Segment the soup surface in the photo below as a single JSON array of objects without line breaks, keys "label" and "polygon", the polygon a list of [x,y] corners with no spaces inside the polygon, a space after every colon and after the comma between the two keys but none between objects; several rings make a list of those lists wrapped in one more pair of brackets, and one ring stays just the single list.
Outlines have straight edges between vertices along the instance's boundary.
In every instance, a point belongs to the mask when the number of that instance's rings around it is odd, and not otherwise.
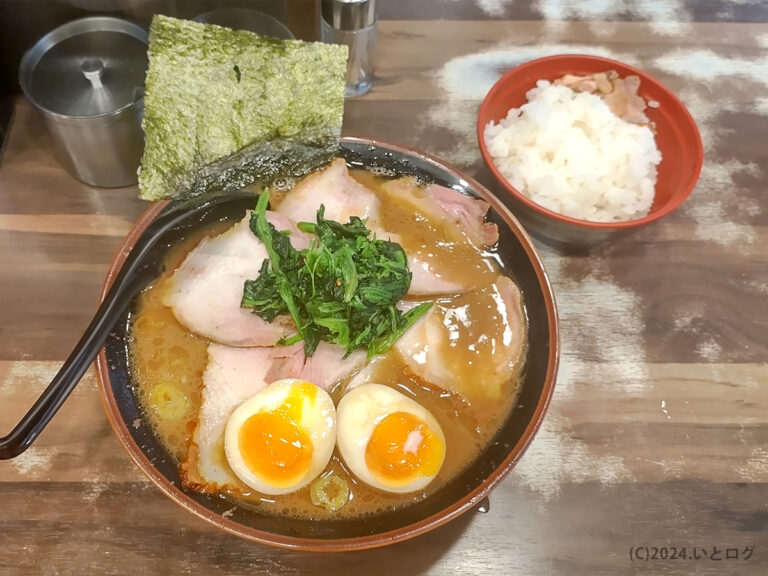
[{"label": "soup surface", "polygon": [[[435,217],[419,204],[427,194],[423,186],[411,179],[392,180],[360,169],[349,172],[356,182],[371,191],[380,202],[380,211],[367,222],[378,236],[392,230],[392,239],[402,245],[410,261],[423,263],[421,270],[449,286],[463,286],[459,292],[407,295],[404,304],[434,301],[428,316],[417,322],[390,350],[344,374],[326,387],[335,405],[350,388],[367,383],[379,383],[394,388],[427,409],[439,423],[445,437],[445,462],[434,480],[423,489],[401,494],[386,492],[365,484],[350,472],[336,447],[321,477],[334,473],[347,483],[350,498],[339,510],[331,511],[313,504],[308,486],[289,494],[270,496],[256,492],[240,482],[206,486],[187,480],[187,489],[218,493],[241,504],[271,514],[315,519],[365,516],[422,500],[456,476],[476,459],[510,415],[517,393],[526,343],[525,313],[518,292],[493,255],[492,247],[484,248],[469,240],[458,224]],[[179,321],[173,309],[164,303],[175,272],[187,256],[205,238],[224,233],[232,223],[219,223],[207,229],[197,231],[167,253],[164,274],[140,294],[132,319],[130,347],[134,386],[147,420],[165,447],[180,462],[183,478],[190,478],[189,466],[196,466],[196,437],[204,423],[199,422],[204,396],[204,376],[209,360],[209,340],[192,332]],[[222,438],[210,449],[216,465],[230,472]],[[272,196],[272,205],[279,209],[287,192]],[[519,319],[510,318],[511,305]]]}]

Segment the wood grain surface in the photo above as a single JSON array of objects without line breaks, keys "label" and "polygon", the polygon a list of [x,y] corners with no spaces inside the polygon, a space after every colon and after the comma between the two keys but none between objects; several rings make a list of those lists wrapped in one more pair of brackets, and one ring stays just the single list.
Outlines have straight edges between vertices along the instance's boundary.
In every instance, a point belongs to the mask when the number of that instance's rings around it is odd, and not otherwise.
[{"label": "wood grain surface", "polygon": [[[32,448],[16,459],[0,462],[0,575],[42,574],[467,574],[573,575],[664,574],[768,575],[768,81],[768,12],[760,2],[605,2],[480,0],[428,0],[382,3],[376,84],[367,96],[347,102],[344,131],[415,146],[457,165],[501,195],[476,149],[475,118],[481,98],[505,70],[532,57],[580,51],[610,56],[645,69],[676,92],[694,115],[703,136],[706,159],[699,184],[684,206],[660,222],[582,255],[565,255],[538,244],[558,298],[562,325],[562,364],[554,397],[541,431],[517,467],[492,494],[489,513],[472,512],[427,535],[388,548],[342,555],[307,554],[259,546],[220,532],[172,504],[141,475],[118,444],[104,414],[92,369]],[[78,182],[61,169],[39,115],[20,97],[0,169],[0,434],[6,433],[48,383],[90,320],[107,266],[131,223],[146,209],[135,188],[97,189]]]}]

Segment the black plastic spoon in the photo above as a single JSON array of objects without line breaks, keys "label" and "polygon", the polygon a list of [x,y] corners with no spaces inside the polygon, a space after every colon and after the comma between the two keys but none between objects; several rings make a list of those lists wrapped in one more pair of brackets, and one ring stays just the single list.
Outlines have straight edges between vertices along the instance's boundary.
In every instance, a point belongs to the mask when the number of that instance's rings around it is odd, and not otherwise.
[{"label": "black plastic spoon", "polygon": [[[241,216],[248,207],[255,207],[256,194],[242,189],[260,190],[262,186],[280,177],[300,177],[330,161],[339,148],[339,142],[334,139],[298,142],[289,139],[277,138],[271,141],[254,143],[217,162],[206,166],[193,175],[193,181],[186,183],[188,191],[193,197],[171,203],[144,231],[132,249],[85,333],[59,371],[40,397],[12,431],[0,440],[0,459],[11,459],[25,451],[50,421],[67,398],[97,355],[113,328],[136,294],[160,274],[160,259],[146,257],[153,249],[168,239],[169,233],[191,222],[198,224],[204,219],[210,220],[219,217],[231,217],[235,205]],[[200,217],[208,211],[207,218]],[[241,207],[238,200],[245,200]]]},{"label": "black plastic spoon", "polygon": [[0,440],[0,459],[11,459],[24,452],[35,440],[62,405],[93,361],[112,330],[137,293],[160,275],[160,258],[147,258],[153,249],[164,246],[181,229],[199,225],[203,221],[227,219],[237,215],[242,215],[247,208],[255,206],[257,197],[254,193],[243,192],[215,197],[197,198],[170,204],[146,229],[135,244],[84,334],[47,388],[13,430]]}]

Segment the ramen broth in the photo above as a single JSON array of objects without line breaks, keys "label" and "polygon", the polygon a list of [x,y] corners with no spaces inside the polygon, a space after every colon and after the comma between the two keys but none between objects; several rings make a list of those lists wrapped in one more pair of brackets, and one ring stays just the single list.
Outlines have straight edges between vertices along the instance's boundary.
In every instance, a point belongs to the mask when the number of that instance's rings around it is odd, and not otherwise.
[{"label": "ramen broth", "polygon": [[[472,398],[471,404],[455,393],[439,389],[412,374],[394,349],[375,359],[367,368],[367,381],[390,385],[428,409],[441,425],[446,441],[446,454],[443,466],[435,480],[422,490],[405,494],[391,494],[366,485],[348,472],[336,449],[323,475],[332,471],[347,481],[350,490],[349,501],[339,510],[331,512],[312,504],[308,486],[288,495],[264,497],[242,484],[237,494],[223,494],[238,503],[267,513],[312,519],[365,516],[422,500],[448,482],[474,461],[504,423],[512,408],[518,390],[519,370],[503,384],[500,398]],[[203,237],[223,232],[232,223],[217,223],[207,229],[198,231],[170,250],[164,263],[166,272],[140,294],[133,316],[130,342],[131,366],[135,389],[147,421],[163,445],[179,462],[183,461],[194,432],[202,397],[203,377],[207,362],[207,341],[191,333],[177,321],[172,311],[162,303],[164,285],[175,269]],[[393,205],[383,188],[387,179],[362,170],[351,171],[354,178],[376,193],[382,201],[382,221],[385,228],[399,231],[405,249],[429,250],[430,244],[439,255],[449,278],[468,274],[491,281],[502,271],[492,254],[481,252],[468,245],[453,244],[454,250],[444,249],[448,233],[441,225],[414,214],[413,207]],[[457,334],[459,346],[473,347],[478,333],[494,328],[484,325],[489,316],[482,314],[473,319],[472,330]],[[328,391],[337,405],[347,384],[354,376],[354,372]],[[473,370],[464,370],[461,377],[472,379]],[[222,444],[221,460],[226,461]]]}]

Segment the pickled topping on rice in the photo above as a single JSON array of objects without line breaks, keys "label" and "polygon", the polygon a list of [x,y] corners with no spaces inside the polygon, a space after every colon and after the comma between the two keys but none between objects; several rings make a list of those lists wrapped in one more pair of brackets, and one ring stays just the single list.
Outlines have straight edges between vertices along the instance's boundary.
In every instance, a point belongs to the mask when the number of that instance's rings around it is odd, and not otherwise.
[{"label": "pickled topping on rice", "polygon": [[632,75],[621,78],[615,70],[582,76],[568,74],[555,80],[553,84],[569,87],[575,92],[587,92],[602,97],[613,113],[620,118],[631,123],[643,125],[647,125],[651,122],[645,114],[647,103],[638,93],[640,85],[640,80],[639,76]]}]

